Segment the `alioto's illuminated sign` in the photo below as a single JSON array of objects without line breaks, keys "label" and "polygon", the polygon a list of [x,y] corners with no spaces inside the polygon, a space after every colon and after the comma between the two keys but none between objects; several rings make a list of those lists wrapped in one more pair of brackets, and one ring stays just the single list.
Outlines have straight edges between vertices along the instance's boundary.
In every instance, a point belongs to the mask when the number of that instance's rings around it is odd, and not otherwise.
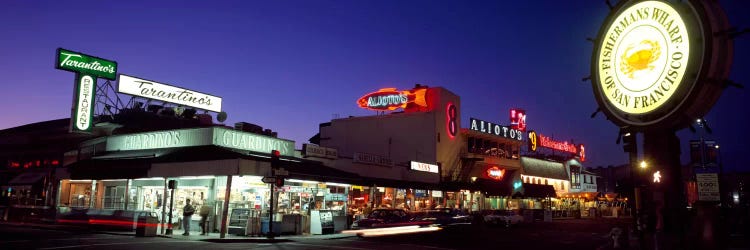
[{"label": "alioto's illuminated sign", "polygon": [[523,132],[527,131],[526,130],[526,112],[525,110],[517,109],[511,109],[510,112],[511,128],[519,130]]},{"label": "alioto's illuminated sign", "polygon": [[427,89],[421,88],[412,90],[398,91],[394,88],[384,88],[366,95],[357,100],[357,104],[362,108],[379,111],[391,111],[400,108],[405,108],[410,104],[426,107],[428,106],[425,98]]},{"label": "alioto's illuminated sign", "polygon": [[489,134],[506,138],[513,139],[520,141],[523,140],[523,133],[521,131],[497,124],[494,124],[490,122],[479,120],[474,118],[470,118],[470,130],[477,131]]},{"label": "alioto's illuminated sign", "polygon": [[421,171],[425,172],[438,173],[438,165],[411,161],[410,167],[411,165],[411,170]]},{"label": "alioto's illuminated sign", "polygon": [[502,169],[496,166],[495,166],[488,168],[486,171],[487,176],[493,179],[498,180],[502,180],[502,179],[504,176],[506,170],[504,169]]},{"label": "alioto's illuminated sign", "polygon": [[222,98],[173,86],[166,84],[134,77],[122,74],[121,73],[118,82],[118,92],[131,95],[138,96],[150,99],[168,102],[181,105],[217,112],[221,112],[222,104]]}]

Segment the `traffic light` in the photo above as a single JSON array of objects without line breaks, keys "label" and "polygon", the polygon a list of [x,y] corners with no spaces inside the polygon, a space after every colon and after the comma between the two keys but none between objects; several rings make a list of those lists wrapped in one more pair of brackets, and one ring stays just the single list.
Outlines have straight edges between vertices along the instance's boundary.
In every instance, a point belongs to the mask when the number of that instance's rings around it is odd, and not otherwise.
[{"label": "traffic light", "polygon": [[284,178],[277,176],[275,180],[275,183],[274,183],[276,187],[283,187],[284,185]]},{"label": "traffic light", "polygon": [[276,150],[272,150],[271,155],[271,166],[272,168],[276,168],[280,167],[280,151]]},{"label": "traffic light", "polygon": [[623,148],[624,152],[632,153],[636,153],[637,151],[637,146],[636,141],[635,134],[631,133],[626,133],[623,137]]}]

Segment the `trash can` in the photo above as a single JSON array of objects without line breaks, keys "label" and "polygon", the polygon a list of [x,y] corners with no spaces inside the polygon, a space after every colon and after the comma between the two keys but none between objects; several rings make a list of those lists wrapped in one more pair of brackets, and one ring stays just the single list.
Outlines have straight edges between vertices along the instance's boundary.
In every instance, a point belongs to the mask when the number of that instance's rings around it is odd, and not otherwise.
[{"label": "trash can", "polygon": [[144,212],[139,214],[137,222],[136,231],[136,237],[152,237],[156,236],[156,233],[158,225],[158,218],[156,214],[151,212]]}]

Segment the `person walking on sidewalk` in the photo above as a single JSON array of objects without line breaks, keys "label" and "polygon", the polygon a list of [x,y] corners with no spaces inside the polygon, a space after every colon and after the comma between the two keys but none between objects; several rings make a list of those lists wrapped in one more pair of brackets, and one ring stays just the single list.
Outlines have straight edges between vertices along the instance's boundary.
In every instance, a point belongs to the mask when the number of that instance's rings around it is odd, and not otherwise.
[{"label": "person walking on sidewalk", "polygon": [[195,208],[191,205],[191,201],[190,199],[186,199],[186,204],[183,208],[183,227],[184,231],[183,236],[189,236],[191,218],[195,211]]},{"label": "person walking on sidewalk", "polygon": [[204,200],[203,204],[200,209],[199,211],[199,215],[201,216],[200,224],[201,228],[201,235],[207,235],[207,234],[209,230],[208,229],[207,220],[210,213],[210,209],[211,209],[207,202],[207,201]]}]

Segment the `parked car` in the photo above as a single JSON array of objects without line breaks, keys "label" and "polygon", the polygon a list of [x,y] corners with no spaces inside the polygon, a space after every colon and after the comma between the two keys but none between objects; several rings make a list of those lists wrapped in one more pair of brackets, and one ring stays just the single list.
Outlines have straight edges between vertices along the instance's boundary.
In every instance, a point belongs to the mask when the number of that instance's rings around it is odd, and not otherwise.
[{"label": "parked car", "polygon": [[523,217],[516,212],[512,210],[494,210],[492,213],[485,215],[484,219],[485,223],[492,225],[503,225],[507,227],[521,223],[523,221]]},{"label": "parked car", "polygon": [[429,222],[413,221],[411,215],[404,210],[400,209],[375,209],[369,214],[365,218],[358,220],[352,223],[351,229],[376,228],[387,227],[406,226],[417,225],[421,226],[430,224]]},{"label": "parked car", "polygon": [[431,224],[437,224],[435,225],[445,226],[459,224],[471,224],[472,220],[472,217],[461,210],[456,209],[444,208],[440,208],[438,209],[433,209],[415,213],[413,220],[417,221],[428,222]]}]

